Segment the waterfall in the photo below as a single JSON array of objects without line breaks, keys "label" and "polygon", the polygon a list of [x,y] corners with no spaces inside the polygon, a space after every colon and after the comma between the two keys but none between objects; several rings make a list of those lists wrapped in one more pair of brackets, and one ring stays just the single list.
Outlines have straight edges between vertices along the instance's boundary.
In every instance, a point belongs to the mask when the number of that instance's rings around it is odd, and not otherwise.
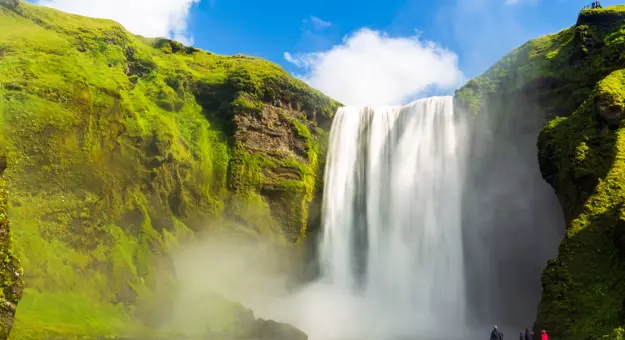
[{"label": "waterfall", "polygon": [[461,223],[462,159],[462,130],[454,116],[453,97],[435,97],[416,101],[406,106],[369,108],[343,107],[337,112],[332,126],[325,175],[325,186],[323,202],[323,233],[319,250],[322,281],[337,291],[358,297],[362,328],[369,328],[383,337],[389,335],[388,327],[412,336],[426,332],[437,333],[441,327],[456,327],[465,323],[465,305],[463,251]]},{"label": "waterfall", "polygon": [[308,334],[310,340],[453,340],[486,337],[495,323],[508,335],[532,325],[540,296],[540,276],[547,260],[556,256],[564,228],[562,212],[553,191],[541,178],[535,156],[535,143],[538,131],[543,127],[542,116],[507,116],[496,111],[468,120],[469,112],[454,112],[453,97],[435,97],[417,101],[402,107],[355,108],[346,106],[337,112],[330,133],[325,175],[321,234],[315,249],[320,271],[318,278],[295,289],[269,303],[263,300],[251,306],[264,317],[291,323]]}]

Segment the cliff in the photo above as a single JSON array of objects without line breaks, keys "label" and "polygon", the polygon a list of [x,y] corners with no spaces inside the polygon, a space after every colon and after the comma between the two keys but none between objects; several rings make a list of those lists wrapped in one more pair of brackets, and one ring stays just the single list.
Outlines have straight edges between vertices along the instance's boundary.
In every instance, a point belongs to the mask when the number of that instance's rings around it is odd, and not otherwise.
[{"label": "cliff", "polygon": [[126,329],[160,324],[156,315],[167,309],[167,303],[155,291],[156,283],[174,289],[175,279],[169,254],[180,243],[201,234],[222,232],[271,241],[285,247],[304,238],[309,219],[315,221],[325,141],[332,116],[339,104],[288,75],[283,69],[265,60],[243,56],[222,57],[165,39],[150,39],[130,34],[114,21],[87,18],[12,0],[0,0],[0,126],[8,161],[4,179],[11,193],[10,206],[16,250],[23,265],[26,287],[17,314],[12,338],[31,338],[115,335]]},{"label": "cliff", "polygon": [[5,186],[5,182],[2,176],[6,168],[6,159],[0,148],[0,262],[0,339],[7,339],[11,330],[17,305],[22,295],[23,289],[22,271],[19,260],[15,254],[7,208],[8,196]]},{"label": "cliff", "polygon": [[542,276],[543,293],[534,330],[547,329],[553,339],[571,339],[622,338],[625,321],[625,261],[625,175],[625,130],[621,123],[625,100],[625,5],[601,9],[586,9],[581,12],[575,25],[558,33],[530,41],[506,56],[482,76],[471,81],[455,93],[459,107],[475,114],[475,120],[484,122],[498,134],[505,127],[536,129],[535,121],[544,126],[538,137],[538,161],[543,178],[553,187],[561,204],[566,222],[566,234],[560,246],[558,258],[550,260]]}]

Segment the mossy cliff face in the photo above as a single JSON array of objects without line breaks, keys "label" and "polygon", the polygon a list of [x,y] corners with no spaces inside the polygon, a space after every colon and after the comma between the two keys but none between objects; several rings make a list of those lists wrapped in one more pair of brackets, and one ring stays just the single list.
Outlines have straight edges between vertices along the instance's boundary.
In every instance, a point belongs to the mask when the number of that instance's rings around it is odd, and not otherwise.
[{"label": "mossy cliff face", "polygon": [[558,258],[549,262],[542,276],[543,293],[534,330],[547,329],[552,339],[596,339],[605,335],[611,338],[623,338],[621,326],[625,325],[625,209],[625,128],[621,124],[625,100],[625,5],[601,9],[583,10],[574,26],[558,33],[530,41],[504,58],[481,77],[471,81],[455,94],[460,106],[476,113],[479,121],[481,112],[495,112],[521,124],[516,128],[523,128],[523,122],[538,119],[551,119],[541,131],[538,140],[538,159],[543,178],[554,188],[562,206],[567,226],[565,237],[560,246]]},{"label": "mossy cliff face", "polygon": [[157,324],[167,304],[154,290],[157,282],[167,291],[176,285],[167,255],[185,239],[201,233],[219,231],[269,239],[287,245],[302,238],[307,227],[308,211],[320,183],[318,174],[328,128],[338,104],[264,60],[242,56],[225,57],[194,49],[166,39],[148,39],[131,35],[115,22],[86,18],[20,2],[0,0],[0,79],[0,117],[9,164],[4,178],[11,193],[11,214],[17,252],[24,268],[27,288],[17,313],[13,339],[120,334],[129,328]]},{"label": "mossy cliff face", "polygon": [[17,305],[22,295],[23,289],[22,271],[20,267],[20,263],[15,253],[12,238],[8,215],[7,206],[8,194],[5,187],[5,182],[2,176],[6,168],[6,158],[0,150],[0,259],[1,263],[0,268],[0,339],[7,339],[11,330]]}]

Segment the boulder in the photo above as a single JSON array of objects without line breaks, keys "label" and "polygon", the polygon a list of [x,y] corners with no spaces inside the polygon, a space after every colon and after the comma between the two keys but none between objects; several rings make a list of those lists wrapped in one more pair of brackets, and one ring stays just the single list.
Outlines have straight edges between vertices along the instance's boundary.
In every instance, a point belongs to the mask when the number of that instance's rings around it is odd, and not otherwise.
[{"label": "boulder", "polygon": [[307,340],[308,336],[303,332],[295,327],[285,323],[278,322],[271,320],[265,320],[260,318],[256,320],[252,329],[252,336],[257,339],[262,340]]},{"label": "boulder", "polygon": [[615,128],[619,126],[620,122],[623,112],[623,107],[620,103],[616,103],[612,96],[601,94],[595,97],[595,112],[598,120],[607,123],[608,126]]},{"label": "boulder", "polygon": [[13,9],[17,8],[20,2],[20,0],[0,0],[0,6],[4,6],[12,10]]}]

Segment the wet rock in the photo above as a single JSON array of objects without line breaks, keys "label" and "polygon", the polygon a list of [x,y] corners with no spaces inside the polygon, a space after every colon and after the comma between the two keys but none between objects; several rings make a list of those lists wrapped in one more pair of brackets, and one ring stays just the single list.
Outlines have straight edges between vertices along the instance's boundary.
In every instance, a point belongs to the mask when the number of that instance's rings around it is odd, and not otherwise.
[{"label": "wet rock", "polygon": [[7,339],[10,333],[12,326],[17,304],[21,298],[24,284],[23,285],[22,273],[19,261],[14,252],[12,243],[10,226],[7,211],[8,192],[5,189],[5,184],[2,175],[6,167],[6,158],[0,154],[0,255],[2,258],[2,265],[0,265],[0,340]]},{"label": "wet rock", "polygon": [[[612,240],[617,251],[620,259],[625,261],[625,221],[622,216],[616,223],[614,227],[612,236]],[[624,306],[624,314],[625,312],[625,305]],[[624,302],[625,303],[625,299]]]},{"label": "wet rock", "polygon": [[294,326],[284,323],[271,320],[265,320],[261,318],[256,319],[252,310],[247,308],[240,304],[238,304],[235,313],[235,318],[238,331],[235,332],[235,336],[246,338],[262,340],[307,340],[308,336],[303,332]]},{"label": "wet rock", "polygon": [[271,320],[265,320],[260,318],[256,320],[252,329],[252,337],[262,340],[307,340],[308,336],[303,332],[295,327],[285,323],[278,322]]},{"label": "wet rock", "polygon": [[4,6],[10,9],[16,9],[20,2],[20,0],[0,0],[0,6]]},{"label": "wet rock", "polygon": [[610,95],[606,94],[602,94],[595,97],[595,114],[598,120],[607,124],[611,128],[617,128],[620,124],[621,117],[623,116],[623,106],[616,102]]}]

